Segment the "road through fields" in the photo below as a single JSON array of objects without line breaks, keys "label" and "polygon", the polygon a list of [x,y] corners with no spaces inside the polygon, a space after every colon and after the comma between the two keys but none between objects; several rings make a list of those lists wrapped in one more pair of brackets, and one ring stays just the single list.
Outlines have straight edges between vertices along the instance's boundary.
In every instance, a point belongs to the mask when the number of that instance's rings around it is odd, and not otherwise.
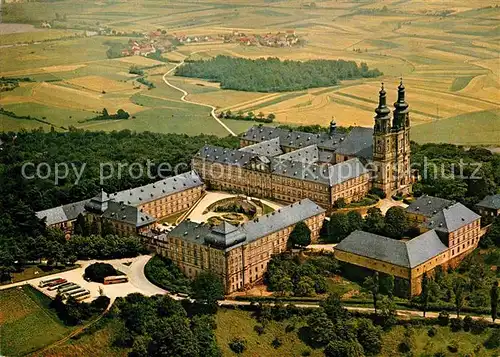
[{"label": "road through fields", "polygon": [[[181,101],[191,104],[193,104],[211,108],[211,116],[227,131],[233,136],[237,136],[230,128],[219,119],[215,113],[216,107],[208,104],[191,101],[186,99],[189,93],[181,88],[174,85],[167,80],[167,76],[171,74],[178,67],[184,64],[184,60],[179,63],[172,68],[163,75],[163,81],[170,87],[179,91],[183,94],[181,98]],[[193,54],[197,52],[193,52]]]}]

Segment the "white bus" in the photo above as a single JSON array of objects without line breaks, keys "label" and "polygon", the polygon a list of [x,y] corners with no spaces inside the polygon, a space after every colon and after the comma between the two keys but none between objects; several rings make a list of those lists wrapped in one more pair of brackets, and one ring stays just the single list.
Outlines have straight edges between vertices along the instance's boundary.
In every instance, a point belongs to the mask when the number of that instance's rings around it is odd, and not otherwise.
[{"label": "white bus", "polygon": [[62,289],[60,288],[65,287],[73,283],[69,282],[64,282],[66,283],[62,283],[58,285],[54,285],[47,288],[49,289],[46,290],[52,291],[58,289]]},{"label": "white bus", "polygon": [[80,287],[80,286],[74,283],[70,283],[72,284],[64,287],[59,287],[58,291],[61,293],[64,293],[72,290],[79,289]]},{"label": "white bus", "polygon": [[74,295],[73,294],[73,298],[74,298],[78,301],[85,299],[89,297],[90,297],[90,293],[88,290]]},{"label": "white bus", "polygon": [[124,275],[120,275],[122,276],[109,276],[104,278],[104,284],[106,285],[120,283],[128,282],[128,277]]},{"label": "white bus", "polygon": [[63,294],[64,297],[67,298],[71,296],[73,296],[79,293],[86,291],[86,289],[79,287],[79,288],[74,290],[68,291]]},{"label": "white bus", "polygon": [[59,277],[56,277],[52,278],[40,281],[39,286],[41,289],[49,284],[62,279]]}]

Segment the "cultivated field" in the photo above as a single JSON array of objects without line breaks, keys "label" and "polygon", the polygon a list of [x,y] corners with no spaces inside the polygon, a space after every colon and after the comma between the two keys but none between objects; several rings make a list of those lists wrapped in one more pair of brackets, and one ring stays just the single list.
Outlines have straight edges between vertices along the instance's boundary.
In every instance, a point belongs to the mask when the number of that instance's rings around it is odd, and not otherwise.
[{"label": "cultivated field", "polygon": [[14,288],[0,291],[0,324],[1,328],[0,349],[0,353],[5,356],[20,356],[41,348],[63,338],[63,337],[71,332],[70,328],[66,327],[48,307],[50,300],[44,295],[28,285],[18,288]]},{"label": "cultivated field", "polygon": [[[339,125],[371,126],[381,80],[386,83],[389,104],[394,102],[400,75],[404,78],[414,126],[414,139],[420,142],[433,141],[491,145],[500,144],[497,132],[491,129],[500,126],[498,101],[500,90],[499,26],[500,9],[483,0],[468,1],[452,0],[446,2],[417,0],[409,1],[392,0],[378,1],[329,0],[312,3],[298,1],[241,1],[206,0],[191,2],[150,0],[93,2],[65,0],[56,2],[21,2],[6,5],[3,15],[3,22],[32,24],[37,27],[9,23],[0,28],[0,46],[5,45],[0,52],[0,76],[28,76],[36,81],[10,92],[0,92],[0,105],[7,110],[29,112],[36,105],[54,110],[46,116],[48,121],[62,127],[71,125],[96,130],[116,130],[123,129],[227,135],[226,131],[211,118],[209,108],[180,102],[181,93],[163,83],[162,74],[172,68],[172,64],[138,56],[115,59],[106,58],[109,41],[127,42],[128,36],[85,36],[85,30],[100,27],[128,33],[165,29],[167,33],[194,36],[229,34],[235,30],[249,34],[263,34],[294,30],[303,41],[303,46],[288,48],[249,46],[218,41],[178,45],[175,51],[164,53],[162,57],[175,64],[182,61],[208,58],[220,54],[252,58],[271,57],[294,60],[341,59],[363,62],[384,72],[381,78],[341,82],[340,86],[287,93],[258,93],[223,90],[213,83],[169,76],[169,81],[189,93],[187,99],[216,106],[218,110],[249,111],[277,114],[276,124],[328,124],[334,116]],[[123,108],[136,118],[117,122],[82,122],[104,107],[111,111]],[[132,65],[145,68],[146,76],[157,87],[149,90],[136,81],[137,77],[127,72]],[[43,126],[24,120],[2,119],[0,129],[5,130]],[[246,122],[227,121],[227,125],[238,133],[250,125]],[[53,21],[56,13],[65,20],[53,22],[55,29],[40,29],[41,21]],[[137,102],[137,94],[150,99]]]}]

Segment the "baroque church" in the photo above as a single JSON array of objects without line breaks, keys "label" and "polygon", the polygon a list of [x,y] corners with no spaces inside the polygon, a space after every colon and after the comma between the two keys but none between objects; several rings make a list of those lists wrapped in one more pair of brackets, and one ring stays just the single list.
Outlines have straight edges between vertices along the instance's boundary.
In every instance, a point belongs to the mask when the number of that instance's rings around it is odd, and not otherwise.
[{"label": "baroque church", "polygon": [[410,168],[410,125],[409,106],[405,99],[405,88],[401,80],[392,114],[387,104],[387,95],[383,83],[379,95],[379,103],[375,111],[374,128],[354,127],[347,131],[339,129],[333,120],[327,133],[310,133],[256,125],[240,136],[240,150],[206,145],[195,156],[192,161],[192,167],[200,176],[208,188],[227,191],[292,203],[305,198],[311,199],[329,211],[338,199],[342,199],[347,203],[359,201],[373,188],[383,191],[387,196],[410,193],[413,177]]}]

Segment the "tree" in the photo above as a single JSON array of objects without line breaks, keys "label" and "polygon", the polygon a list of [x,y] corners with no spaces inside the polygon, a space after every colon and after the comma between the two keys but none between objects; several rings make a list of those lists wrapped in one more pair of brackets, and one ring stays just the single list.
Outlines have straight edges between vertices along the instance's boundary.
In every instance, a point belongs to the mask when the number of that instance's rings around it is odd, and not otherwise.
[{"label": "tree", "polygon": [[350,227],[348,218],[346,214],[342,213],[333,213],[330,219],[328,233],[329,231],[329,242],[338,243],[350,234]]},{"label": "tree", "polygon": [[395,302],[391,299],[385,296],[383,296],[380,302],[380,316],[382,320],[382,325],[384,329],[388,329],[392,327],[396,322],[397,311]]},{"label": "tree", "polygon": [[87,221],[84,216],[80,213],[77,217],[74,226],[74,234],[84,236],[88,236],[90,232],[89,226]]},{"label": "tree", "polygon": [[224,286],[222,280],[219,275],[213,272],[209,271],[204,271],[197,275],[192,284],[193,296],[196,299],[205,302],[212,307],[217,307],[217,300],[223,299],[224,295]]},{"label": "tree", "polygon": [[301,276],[296,286],[294,292],[296,296],[313,296],[315,293],[314,285],[314,281],[308,276]]},{"label": "tree", "polygon": [[379,284],[381,294],[385,294],[392,298],[394,291],[395,280],[393,275],[385,274],[383,274],[381,278]]},{"label": "tree", "polygon": [[344,198],[342,197],[341,197],[336,200],[335,201],[333,205],[336,208],[340,208],[338,209],[345,208],[347,204],[346,203]]},{"label": "tree", "polygon": [[92,281],[97,282],[103,283],[105,277],[118,275],[118,274],[114,267],[110,264],[97,262],[90,265],[85,269],[85,277]]},{"label": "tree", "polygon": [[310,331],[310,340],[314,346],[324,346],[335,336],[334,325],[333,323],[322,309],[314,311],[309,317],[307,321],[308,326]]},{"label": "tree", "polygon": [[396,206],[392,206],[394,207],[389,208],[385,216],[385,232],[389,237],[397,239],[401,239],[405,233],[409,228],[408,218],[405,211],[402,207]]},{"label": "tree", "polygon": [[130,114],[122,109],[118,109],[117,113],[116,115],[117,119],[128,119],[130,116]]},{"label": "tree", "polygon": [[236,337],[229,343],[229,345],[230,349],[237,354],[239,354],[243,353],[246,349],[246,341],[244,338]]},{"label": "tree", "polygon": [[326,357],[364,357],[363,348],[357,341],[351,341],[335,340],[330,342],[327,346],[324,351]]},{"label": "tree", "polygon": [[460,318],[460,312],[463,306],[465,297],[465,282],[463,278],[459,276],[453,280],[453,284],[452,288],[454,293],[455,299],[455,305],[457,316],[457,318]]},{"label": "tree", "polygon": [[107,118],[109,117],[109,114],[106,108],[103,108],[102,113],[102,117]]},{"label": "tree", "polygon": [[429,298],[430,294],[429,289],[429,282],[427,274],[427,272],[424,272],[421,284],[422,292],[420,297],[423,314],[424,318],[426,316],[426,312],[428,308]]},{"label": "tree", "polygon": [[348,311],[344,308],[342,304],[340,295],[337,293],[330,293],[327,298],[320,303],[320,305],[324,310],[328,317],[333,321],[342,320],[348,316]]},{"label": "tree", "polygon": [[362,346],[364,351],[367,356],[371,356],[376,355],[380,353],[382,348],[382,335],[380,327],[375,327],[371,320],[367,319],[360,319],[357,328],[357,339]]},{"label": "tree", "polygon": [[280,277],[276,278],[276,280],[274,284],[274,290],[280,294],[278,295],[284,296],[293,291],[293,284],[291,278],[284,273],[282,271],[282,275]]},{"label": "tree", "polygon": [[272,122],[276,117],[276,115],[272,113],[270,113],[267,117],[268,120]]},{"label": "tree", "polygon": [[379,290],[379,276],[378,272],[373,272],[375,273],[371,276],[365,278],[363,285],[367,290],[371,292],[373,300],[373,304],[375,313],[377,313],[377,301]]},{"label": "tree", "polygon": [[495,281],[490,291],[491,309],[491,316],[494,323],[497,316],[497,312],[499,297],[499,287],[498,289],[499,284],[498,281]]},{"label": "tree", "polygon": [[90,234],[93,235],[99,235],[100,233],[100,229],[99,224],[97,220],[98,219],[93,219],[90,226]]},{"label": "tree", "polygon": [[350,232],[356,231],[357,230],[361,230],[363,226],[363,219],[360,213],[356,211],[351,211],[347,213],[347,217],[349,222],[349,228]]},{"label": "tree", "polygon": [[305,222],[301,221],[296,224],[294,228],[290,234],[288,242],[294,247],[305,247],[311,244],[311,231]]},{"label": "tree", "polygon": [[384,217],[379,207],[372,207],[368,209],[368,210],[363,223],[363,230],[367,231],[374,234],[379,234],[379,235],[384,233],[384,225],[385,227]]}]

